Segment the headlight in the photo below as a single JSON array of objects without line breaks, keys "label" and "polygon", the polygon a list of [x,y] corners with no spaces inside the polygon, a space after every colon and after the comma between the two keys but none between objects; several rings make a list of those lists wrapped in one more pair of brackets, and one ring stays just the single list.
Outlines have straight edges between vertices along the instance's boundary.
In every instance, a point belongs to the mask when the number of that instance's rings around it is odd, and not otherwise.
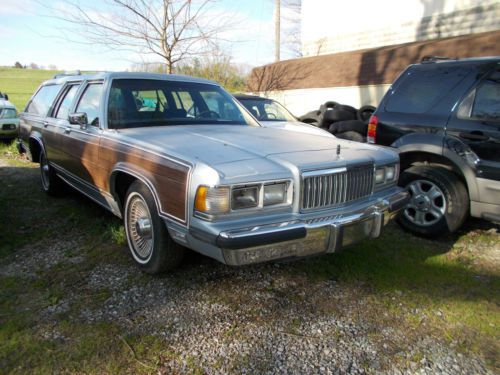
[{"label": "headlight", "polygon": [[257,207],[259,203],[259,194],[260,186],[251,186],[247,187],[241,187],[233,188],[232,193],[232,200],[231,205],[233,210],[248,208]]},{"label": "headlight", "polygon": [[264,206],[266,206],[285,203],[287,199],[287,193],[288,183],[277,183],[273,184],[264,185]]},{"label": "headlight", "polygon": [[197,190],[195,201],[195,210],[199,212],[204,213],[211,215],[218,214],[228,213],[230,210],[229,187],[216,187],[200,186]]},{"label": "headlight", "polygon": [[379,185],[381,184],[388,183],[396,181],[398,177],[398,174],[397,165],[392,164],[394,165],[389,165],[380,167],[376,169],[375,174],[375,184]]}]

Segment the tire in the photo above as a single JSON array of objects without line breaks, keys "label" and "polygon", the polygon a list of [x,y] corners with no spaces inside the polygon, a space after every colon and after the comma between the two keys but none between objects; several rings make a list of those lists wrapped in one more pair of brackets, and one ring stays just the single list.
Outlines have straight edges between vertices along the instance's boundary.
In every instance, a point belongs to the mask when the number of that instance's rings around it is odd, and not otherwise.
[{"label": "tire", "polygon": [[41,149],[39,157],[41,177],[41,183],[43,191],[49,195],[54,196],[60,195],[63,190],[64,186],[64,182],[57,176],[53,168],[51,167],[43,149]]},{"label": "tire", "polygon": [[336,106],[335,109],[349,112],[353,115],[356,116],[356,115],[358,111],[356,108],[352,107],[353,106],[339,104],[339,105]]},{"label": "tire", "polygon": [[334,101],[328,101],[321,105],[320,104],[319,112],[322,113],[326,112],[327,110],[332,109],[338,106],[340,104]]},{"label": "tire", "polygon": [[364,143],[366,142],[366,138],[362,135],[354,131],[348,131],[343,133],[335,134],[335,135],[337,138],[344,139],[357,142]]},{"label": "tire", "polygon": [[341,121],[333,123],[329,128],[329,131],[333,134],[349,132],[355,132],[366,136],[368,126],[364,122],[357,120],[349,120],[347,121]]},{"label": "tire", "polygon": [[375,107],[370,105],[365,105],[367,106],[363,106],[358,110],[356,115],[358,120],[361,121],[365,122],[367,125],[371,116],[375,111],[376,109]]},{"label": "tire", "polygon": [[334,110],[329,110],[324,113],[322,121],[322,126],[320,127],[328,128],[333,123],[340,121],[355,120],[355,115],[349,111],[344,110],[340,109],[332,109]]},{"label": "tire", "polygon": [[469,212],[469,197],[466,187],[456,174],[442,167],[434,165],[414,166],[402,172],[399,181],[399,185],[408,189],[411,195],[411,200],[398,217],[398,223],[405,229],[423,237],[434,237],[455,231],[460,228],[468,216]]},{"label": "tire", "polygon": [[123,217],[128,246],[134,259],[140,268],[145,272],[151,274],[156,274],[174,269],[181,263],[184,253],[183,248],[172,240],[164,223],[158,214],[158,210],[153,196],[150,190],[141,181],[134,181],[128,189],[126,196]]}]

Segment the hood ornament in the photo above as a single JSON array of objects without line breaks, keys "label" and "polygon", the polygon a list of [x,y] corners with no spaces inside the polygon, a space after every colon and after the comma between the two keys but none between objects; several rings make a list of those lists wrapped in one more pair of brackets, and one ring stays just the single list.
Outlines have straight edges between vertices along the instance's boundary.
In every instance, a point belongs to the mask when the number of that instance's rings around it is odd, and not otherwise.
[{"label": "hood ornament", "polygon": [[341,150],[341,146],[342,145],[338,144],[336,149],[336,153],[337,157],[339,157]]}]

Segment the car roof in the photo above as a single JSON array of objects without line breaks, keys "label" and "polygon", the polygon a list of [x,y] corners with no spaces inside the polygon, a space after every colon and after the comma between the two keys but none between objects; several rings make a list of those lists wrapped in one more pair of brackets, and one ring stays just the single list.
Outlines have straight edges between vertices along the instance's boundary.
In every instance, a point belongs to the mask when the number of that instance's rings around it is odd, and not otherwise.
[{"label": "car roof", "polygon": [[15,105],[10,102],[7,100],[3,98],[0,98],[0,106],[1,108],[5,108],[16,109]]},{"label": "car roof", "polygon": [[235,94],[233,95],[236,99],[241,100],[246,100],[244,99],[253,100],[272,101],[272,99],[258,96],[254,95],[244,94]]},{"label": "car roof", "polygon": [[42,85],[55,84],[63,84],[67,82],[90,80],[128,79],[142,79],[171,81],[210,84],[219,86],[219,84],[213,81],[202,78],[194,77],[183,75],[152,73],[140,72],[100,72],[95,74],[61,75],[46,81]]}]

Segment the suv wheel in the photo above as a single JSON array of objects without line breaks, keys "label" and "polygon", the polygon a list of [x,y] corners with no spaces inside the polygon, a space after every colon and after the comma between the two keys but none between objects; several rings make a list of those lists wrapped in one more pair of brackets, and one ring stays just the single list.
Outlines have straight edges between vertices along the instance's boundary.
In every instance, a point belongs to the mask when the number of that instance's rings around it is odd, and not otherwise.
[{"label": "suv wheel", "polygon": [[39,157],[41,177],[41,181],[42,187],[45,192],[50,195],[55,196],[59,195],[63,187],[63,183],[61,179],[57,176],[54,170],[50,165],[44,151],[42,150]]},{"label": "suv wheel", "polygon": [[159,216],[157,207],[151,191],[140,181],[135,181],[128,190],[125,202],[124,215],[124,223],[128,244],[134,259],[142,270],[151,274],[155,274],[173,269],[179,265],[182,260],[184,252],[183,249],[170,238],[168,231],[163,221]]},{"label": "suv wheel", "polygon": [[462,181],[453,173],[443,167],[435,166],[414,166],[402,172],[399,182],[400,186],[407,188],[411,195],[411,200],[398,218],[399,224],[404,228],[418,235],[429,237],[453,232],[459,228],[468,216],[469,206],[469,198],[468,193]]}]

